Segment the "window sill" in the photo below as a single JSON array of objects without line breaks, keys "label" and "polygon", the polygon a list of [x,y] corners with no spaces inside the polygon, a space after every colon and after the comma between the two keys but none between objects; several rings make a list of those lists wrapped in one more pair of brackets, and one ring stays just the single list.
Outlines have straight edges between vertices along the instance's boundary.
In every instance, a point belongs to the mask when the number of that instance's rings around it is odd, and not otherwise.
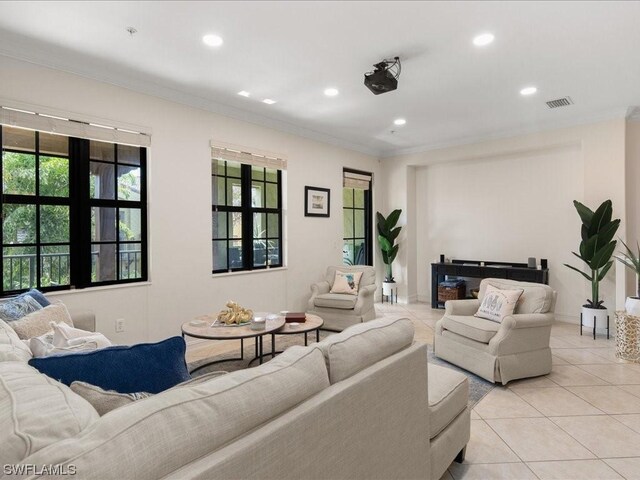
[{"label": "window sill", "polygon": [[120,289],[129,288],[147,287],[153,284],[149,281],[141,282],[122,284],[109,285],[103,286],[89,287],[81,289],[57,290],[58,291],[45,292],[46,297],[51,297],[67,295],[71,294],[73,295],[77,294],[95,292],[99,291]]},{"label": "window sill", "polygon": [[279,272],[287,270],[287,265],[282,267],[277,267],[264,269],[252,270],[246,270],[240,271],[211,274],[212,278],[226,277],[233,276],[252,274],[261,274]]}]

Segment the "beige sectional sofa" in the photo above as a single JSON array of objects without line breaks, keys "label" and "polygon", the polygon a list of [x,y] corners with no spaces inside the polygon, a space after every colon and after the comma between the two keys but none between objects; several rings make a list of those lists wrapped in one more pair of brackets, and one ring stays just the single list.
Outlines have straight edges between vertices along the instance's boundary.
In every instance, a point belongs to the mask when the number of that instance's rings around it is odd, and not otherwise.
[{"label": "beige sectional sofa", "polygon": [[[281,355],[258,367],[234,372],[194,385],[176,388],[99,416],[90,404],[63,385],[26,365],[30,353],[7,325],[0,321],[0,465],[56,466],[76,473],[75,478],[118,479],[196,478],[205,479],[257,478],[272,479],[430,479],[438,479],[469,440],[468,382],[464,375],[445,368],[427,364],[427,346],[413,342],[413,325],[409,319],[376,320],[352,327],[310,347],[291,347]],[[25,477],[61,476],[27,470]]]}]

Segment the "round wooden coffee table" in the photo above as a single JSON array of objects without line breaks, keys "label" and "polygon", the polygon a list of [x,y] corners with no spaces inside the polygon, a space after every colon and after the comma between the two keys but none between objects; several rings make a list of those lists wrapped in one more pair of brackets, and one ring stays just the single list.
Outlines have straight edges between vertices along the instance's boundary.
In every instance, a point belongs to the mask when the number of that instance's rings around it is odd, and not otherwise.
[{"label": "round wooden coffee table", "polygon": [[308,333],[315,331],[316,333],[316,342],[320,342],[320,330],[324,323],[323,319],[317,315],[306,313],[306,321],[303,323],[286,323],[278,330],[271,332],[272,342],[271,340],[272,348],[271,353],[272,359],[277,354],[283,351],[275,351],[275,335],[291,335],[304,333],[304,343],[306,347],[308,344]]},{"label": "round wooden coffee table", "polygon": [[[182,337],[188,336],[190,337],[208,340],[228,340],[239,339],[241,343],[241,350],[240,357],[211,361],[199,366],[190,372],[191,373],[213,364],[229,361],[233,361],[244,360],[244,340],[250,338],[255,338],[255,358],[251,362],[257,359],[263,364],[263,339],[265,335],[282,328],[285,323],[284,317],[277,316],[267,317],[264,330],[252,330],[250,325],[238,326],[221,326],[216,324],[211,326],[216,319],[215,315],[203,315],[195,318],[206,322],[204,326],[197,326],[191,325],[189,321],[182,324]],[[272,335],[272,353],[275,349],[275,339]]]}]

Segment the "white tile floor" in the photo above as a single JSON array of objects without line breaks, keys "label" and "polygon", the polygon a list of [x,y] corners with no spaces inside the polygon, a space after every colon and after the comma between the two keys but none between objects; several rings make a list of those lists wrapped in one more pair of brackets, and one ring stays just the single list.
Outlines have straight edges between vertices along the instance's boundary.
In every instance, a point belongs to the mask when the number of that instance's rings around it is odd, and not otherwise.
[{"label": "white tile floor", "polygon": [[[601,337],[595,340],[587,335],[580,337],[577,325],[559,323],[552,328],[553,371],[547,376],[511,382],[506,387],[498,386],[476,405],[472,413],[471,438],[464,463],[452,465],[442,478],[450,480],[491,479],[580,479],[640,479],[640,365],[617,360],[615,356],[614,341]],[[432,310],[429,304],[420,303],[407,305],[376,305],[379,316],[391,317],[406,316],[415,322],[417,340],[432,343],[434,326],[444,310]],[[211,355],[211,351],[197,347],[188,352],[189,360]]]}]

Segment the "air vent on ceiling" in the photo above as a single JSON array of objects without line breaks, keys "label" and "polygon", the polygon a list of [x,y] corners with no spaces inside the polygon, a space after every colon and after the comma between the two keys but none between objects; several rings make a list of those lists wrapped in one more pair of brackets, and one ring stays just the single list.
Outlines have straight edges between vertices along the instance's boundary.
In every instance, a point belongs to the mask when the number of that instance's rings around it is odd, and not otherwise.
[{"label": "air vent on ceiling", "polygon": [[555,108],[569,106],[573,104],[573,103],[572,99],[568,96],[566,97],[565,97],[548,101],[546,103],[549,108]]}]

